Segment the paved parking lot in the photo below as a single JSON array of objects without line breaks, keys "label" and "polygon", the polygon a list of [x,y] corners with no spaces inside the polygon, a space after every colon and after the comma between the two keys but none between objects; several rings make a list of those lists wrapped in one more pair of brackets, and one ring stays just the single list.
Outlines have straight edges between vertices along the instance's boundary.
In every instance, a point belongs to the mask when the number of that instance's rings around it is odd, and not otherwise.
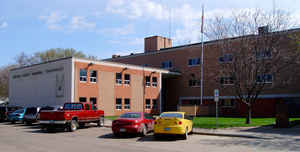
[{"label": "paved parking lot", "polygon": [[296,139],[294,138],[290,140],[282,139],[255,139],[231,137],[205,136],[203,135],[191,135],[188,140],[177,140],[165,139],[156,141],[151,134],[145,137],[137,137],[115,138],[111,133],[110,128],[106,128],[90,127],[78,130],[73,133],[60,131],[52,133],[46,133],[40,130],[37,125],[30,126],[26,126],[19,124],[0,123],[0,151],[11,152],[51,152],[55,151],[62,152],[70,151],[75,152],[100,152],[98,151],[107,152],[115,152],[119,151],[126,152],[145,152],[149,151],[166,152],[175,152],[180,151],[191,152],[195,151],[199,152],[212,151],[223,151],[221,152],[238,151],[248,152],[257,151],[300,151],[300,139]]}]

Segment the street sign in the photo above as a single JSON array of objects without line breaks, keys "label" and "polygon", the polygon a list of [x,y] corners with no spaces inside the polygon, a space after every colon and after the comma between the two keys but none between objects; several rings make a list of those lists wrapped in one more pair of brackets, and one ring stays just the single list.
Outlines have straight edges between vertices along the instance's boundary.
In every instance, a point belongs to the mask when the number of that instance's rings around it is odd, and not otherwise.
[{"label": "street sign", "polygon": [[217,102],[219,101],[219,91],[220,90],[216,89],[214,91],[214,101]]}]

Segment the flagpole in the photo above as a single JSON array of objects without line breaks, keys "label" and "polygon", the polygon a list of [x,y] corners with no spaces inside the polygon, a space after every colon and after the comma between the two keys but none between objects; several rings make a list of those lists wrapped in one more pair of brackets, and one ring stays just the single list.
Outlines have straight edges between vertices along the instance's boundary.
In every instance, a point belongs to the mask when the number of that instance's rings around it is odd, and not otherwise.
[{"label": "flagpole", "polygon": [[201,51],[201,90],[200,103],[203,104],[203,73],[204,73],[203,69],[205,68],[203,68],[204,64],[203,66],[204,62],[203,60],[204,58],[204,44],[203,39],[204,35],[202,34],[204,34],[203,30],[204,18],[204,7],[202,4],[202,17],[201,32],[201,43],[202,41],[201,46],[202,50]]}]

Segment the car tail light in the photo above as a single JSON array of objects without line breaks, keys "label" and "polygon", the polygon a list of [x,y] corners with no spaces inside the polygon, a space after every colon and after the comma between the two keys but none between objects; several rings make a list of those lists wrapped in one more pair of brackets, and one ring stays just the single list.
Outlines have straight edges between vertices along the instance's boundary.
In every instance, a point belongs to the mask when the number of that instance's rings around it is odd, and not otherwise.
[{"label": "car tail light", "polygon": [[180,121],[177,123],[180,125],[183,123]]}]

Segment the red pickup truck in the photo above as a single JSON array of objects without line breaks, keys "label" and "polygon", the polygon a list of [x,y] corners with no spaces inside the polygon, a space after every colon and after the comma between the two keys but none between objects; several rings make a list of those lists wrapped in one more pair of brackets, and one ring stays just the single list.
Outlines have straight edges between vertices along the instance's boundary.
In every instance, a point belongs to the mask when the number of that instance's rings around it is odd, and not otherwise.
[{"label": "red pickup truck", "polygon": [[42,111],[40,114],[40,124],[43,130],[44,129],[49,130],[60,127],[67,128],[70,132],[76,131],[78,127],[82,127],[83,126],[87,123],[95,122],[100,127],[104,126],[104,111],[100,110],[96,110],[98,109],[92,104],[86,103],[65,103],[63,108],[62,110],[52,111]]}]

